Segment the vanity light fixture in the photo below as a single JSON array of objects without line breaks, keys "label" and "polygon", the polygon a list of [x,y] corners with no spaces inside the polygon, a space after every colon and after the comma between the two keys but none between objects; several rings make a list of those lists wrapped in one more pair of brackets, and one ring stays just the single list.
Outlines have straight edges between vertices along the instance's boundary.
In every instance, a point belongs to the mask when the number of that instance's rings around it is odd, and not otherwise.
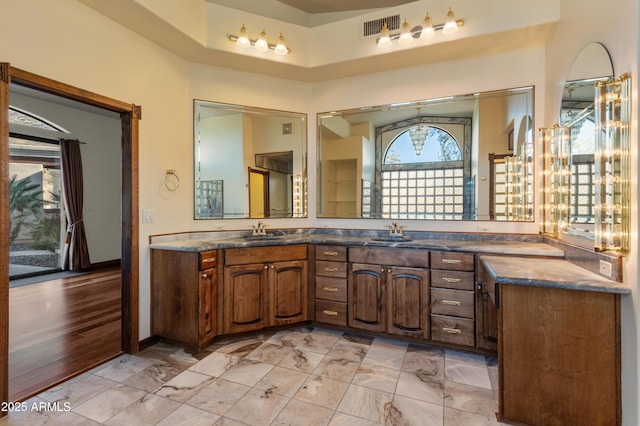
[{"label": "vanity light fixture", "polygon": [[284,37],[281,32],[279,35],[276,44],[270,44],[267,40],[264,28],[257,39],[253,40],[250,38],[247,30],[244,24],[243,24],[239,31],[239,35],[229,35],[228,39],[233,42],[238,46],[242,48],[247,48],[253,46],[258,52],[266,52],[272,49],[276,55],[283,56],[291,52],[291,50],[286,46]]},{"label": "vanity light fixture", "polygon": [[613,81],[604,81],[596,83],[595,110],[596,136],[595,165],[596,186],[595,225],[595,251],[616,250],[625,255],[629,251],[630,215],[630,190],[629,179],[630,175],[629,140],[631,82],[629,74],[625,74]]},{"label": "vanity light fixture", "polygon": [[464,19],[457,19],[450,6],[443,24],[433,25],[432,20],[428,13],[426,15],[421,26],[411,27],[406,18],[404,20],[399,33],[391,34],[386,22],[384,22],[378,38],[376,42],[379,48],[387,48],[391,46],[393,40],[398,40],[399,44],[410,44],[414,39],[418,38],[422,40],[426,40],[435,37],[435,30],[442,30],[443,35],[449,35],[458,31],[459,27],[464,26]]}]

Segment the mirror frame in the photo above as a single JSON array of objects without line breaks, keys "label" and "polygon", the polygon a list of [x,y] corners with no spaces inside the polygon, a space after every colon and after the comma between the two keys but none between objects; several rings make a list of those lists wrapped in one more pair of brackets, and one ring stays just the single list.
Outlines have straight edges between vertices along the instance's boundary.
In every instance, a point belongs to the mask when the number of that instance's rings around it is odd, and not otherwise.
[{"label": "mirror frame", "polygon": [[[247,113],[295,119],[300,121],[299,132],[299,147],[292,147],[293,155],[293,167],[290,186],[291,191],[287,198],[291,206],[291,214],[284,216],[273,216],[269,213],[258,218],[308,218],[307,184],[308,178],[308,115],[304,113],[213,101],[193,99],[193,184],[193,220],[247,219],[252,217],[250,209],[249,175],[246,171],[252,168],[268,170],[256,164],[257,157],[266,152],[253,152],[251,161],[247,163],[247,153],[242,152],[243,162],[242,171],[238,171],[238,176],[242,176],[242,182],[241,186],[243,193],[243,211],[235,216],[225,216],[224,210],[224,192],[234,192],[234,189],[223,188],[220,181],[213,180],[210,190],[221,196],[220,203],[215,205],[215,210],[220,212],[212,216],[201,217],[198,213],[198,200],[200,161],[198,157],[200,150],[198,146],[200,142],[199,123],[199,108],[206,107],[219,108],[238,113]],[[284,135],[295,134],[297,125],[285,127],[289,123],[283,123],[282,131]],[[283,154],[283,150],[279,149],[271,154]],[[296,149],[300,149],[301,153],[297,154]]]}]

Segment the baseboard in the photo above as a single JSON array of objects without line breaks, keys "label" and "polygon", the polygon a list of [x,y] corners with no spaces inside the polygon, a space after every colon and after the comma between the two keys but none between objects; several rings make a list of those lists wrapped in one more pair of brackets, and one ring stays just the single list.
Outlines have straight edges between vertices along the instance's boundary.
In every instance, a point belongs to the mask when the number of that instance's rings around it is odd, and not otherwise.
[{"label": "baseboard", "polygon": [[160,337],[156,336],[151,336],[149,337],[144,339],[140,341],[139,342],[139,351],[141,351],[159,342],[160,341]]},{"label": "baseboard", "polygon": [[92,263],[87,270],[93,271],[94,270],[102,269],[117,268],[121,267],[121,259],[114,259],[116,260],[103,261],[105,262]]}]

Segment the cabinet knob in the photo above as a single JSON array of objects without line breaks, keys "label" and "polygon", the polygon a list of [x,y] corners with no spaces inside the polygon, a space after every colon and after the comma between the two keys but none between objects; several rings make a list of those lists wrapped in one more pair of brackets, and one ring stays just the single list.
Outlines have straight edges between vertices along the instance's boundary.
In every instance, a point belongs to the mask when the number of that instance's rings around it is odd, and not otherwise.
[{"label": "cabinet knob", "polygon": [[275,266],[273,265],[270,266],[271,269],[275,269]]},{"label": "cabinet knob", "polygon": [[202,276],[202,278],[207,278],[208,276],[208,274],[207,273],[203,273]]},{"label": "cabinet knob", "polygon": [[266,270],[270,267],[268,265],[264,265],[264,269]]},{"label": "cabinet knob", "polygon": [[476,288],[478,289],[476,290],[482,291],[483,289],[482,283],[478,283]]},{"label": "cabinet knob", "polygon": [[381,268],[381,272],[385,272],[385,269],[383,268]]}]

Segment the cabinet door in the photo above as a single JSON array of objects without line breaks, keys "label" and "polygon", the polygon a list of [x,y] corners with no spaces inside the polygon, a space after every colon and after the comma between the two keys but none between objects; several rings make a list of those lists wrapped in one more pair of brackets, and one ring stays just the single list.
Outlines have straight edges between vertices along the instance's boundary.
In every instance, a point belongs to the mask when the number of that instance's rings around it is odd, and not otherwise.
[{"label": "cabinet door", "polygon": [[478,271],[478,281],[476,284],[476,347],[492,351],[497,351],[498,333],[498,315],[496,307],[489,293],[492,292],[495,294],[495,284],[480,262],[477,269]]},{"label": "cabinet door", "polygon": [[351,267],[349,282],[349,294],[348,325],[352,327],[372,331],[378,331],[382,332],[386,330],[386,306],[385,275],[385,267],[378,265],[363,264],[353,263]]},{"label": "cabinet door", "polygon": [[289,262],[280,262],[269,265],[269,287],[270,307],[269,325],[283,325],[308,320],[308,280],[307,261],[291,261]]},{"label": "cabinet door", "polygon": [[200,271],[200,282],[199,325],[199,339],[201,344],[215,336],[216,325],[217,285],[217,267]]},{"label": "cabinet door", "polygon": [[388,313],[387,332],[392,334],[422,338],[429,338],[430,327],[429,322],[429,270],[415,268],[393,267],[388,269],[386,280],[388,299]]},{"label": "cabinet door", "polygon": [[268,289],[267,285],[268,275],[268,266],[263,264],[251,264],[225,267],[224,276],[224,333],[234,333],[261,329],[267,325],[268,307]]}]

